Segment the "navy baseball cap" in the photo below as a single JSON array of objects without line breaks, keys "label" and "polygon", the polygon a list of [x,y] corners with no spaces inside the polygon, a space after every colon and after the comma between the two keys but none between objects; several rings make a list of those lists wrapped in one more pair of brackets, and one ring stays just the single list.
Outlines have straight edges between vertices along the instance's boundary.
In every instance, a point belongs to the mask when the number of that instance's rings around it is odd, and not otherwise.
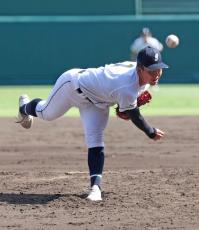
[{"label": "navy baseball cap", "polygon": [[137,56],[137,63],[142,65],[150,70],[154,70],[166,68],[169,68],[169,66],[162,62],[162,58],[160,53],[157,49],[150,46],[147,46],[140,51]]}]

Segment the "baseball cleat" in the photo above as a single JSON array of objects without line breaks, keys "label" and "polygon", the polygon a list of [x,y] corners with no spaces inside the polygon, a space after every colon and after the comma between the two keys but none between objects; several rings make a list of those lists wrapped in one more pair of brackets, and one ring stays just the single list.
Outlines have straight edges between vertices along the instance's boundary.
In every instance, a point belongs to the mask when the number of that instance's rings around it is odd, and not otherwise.
[{"label": "baseball cleat", "polygon": [[23,128],[28,129],[32,126],[33,120],[33,116],[29,115],[25,115],[20,112],[20,107],[21,107],[26,104],[30,102],[30,100],[28,96],[26,95],[21,95],[19,98],[19,109],[17,121],[16,123],[20,123]]},{"label": "baseball cleat", "polygon": [[101,201],[102,199],[101,195],[101,191],[98,185],[93,185],[89,194],[87,197],[88,200],[93,201]]}]

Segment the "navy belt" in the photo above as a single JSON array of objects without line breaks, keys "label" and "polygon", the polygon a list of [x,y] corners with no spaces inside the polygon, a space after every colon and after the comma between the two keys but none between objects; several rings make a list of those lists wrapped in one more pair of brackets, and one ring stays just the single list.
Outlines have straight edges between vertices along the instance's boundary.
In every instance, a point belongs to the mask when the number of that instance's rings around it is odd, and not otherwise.
[{"label": "navy belt", "polygon": [[[79,94],[83,94],[82,90],[79,88],[76,89],[76,90]],[[92,102],[89,98],[85,96],[85,100],[86,98],[89,102],[93,103]]]}]

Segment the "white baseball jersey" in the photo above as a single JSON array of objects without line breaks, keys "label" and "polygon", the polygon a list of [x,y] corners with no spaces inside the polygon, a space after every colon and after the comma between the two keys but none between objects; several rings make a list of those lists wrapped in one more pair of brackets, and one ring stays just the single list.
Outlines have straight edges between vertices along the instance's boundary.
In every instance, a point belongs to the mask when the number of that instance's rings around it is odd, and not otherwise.
[{"label": "white baseball jersey", "polygon": [[150,86],[146,85],[142,87],[139,86],[139,80],[136,69],[136,63],[132,62],[124,62],[120,63],[107,65],[104,67],[86,69],[83,73],[79,74],[78,78],[79,86],[84,94],[98,107],[102,109],[115,104],[119,104],[120,110],[121,112],[127,110],[134,109],[137,105],[137,97],[145,90]]},{"label": "white baseball jersey", "polygon": [[[104,146],[103,133],[107,125],[109,114],[109,107],[114,104],[119,104],[121,112],[136,107],[137,99],[141,92],[147,89],[150,85],[146,85],[142,87],[139,86],[139,79],[136,70],[136,63],[130,62],[121,62],[123,63],[112,64],[97,68],[90,68],[83,71],[80,69],[73,69],[65,72],[58,78],[47,100],[41,100],[36,107],[36,113],[38,117],[44,120],[53,120],[65,114],[70,109],[73,107],[77,107],[79,109],[84,128],[86,142],[89,149],[90,148]],[[77,90],[81,88],[81,92]]]}]

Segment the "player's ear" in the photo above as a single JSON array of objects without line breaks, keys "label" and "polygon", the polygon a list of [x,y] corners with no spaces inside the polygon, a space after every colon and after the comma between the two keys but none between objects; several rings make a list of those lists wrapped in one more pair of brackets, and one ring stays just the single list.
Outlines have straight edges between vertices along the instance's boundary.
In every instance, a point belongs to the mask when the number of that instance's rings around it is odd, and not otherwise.
[{"label": "player's ear", "polygon": [[137,67],[135,68],[137,68],[137,72],[140,73],[144,70],[144,67],[142,65],[138,64],[137,63]]}]

